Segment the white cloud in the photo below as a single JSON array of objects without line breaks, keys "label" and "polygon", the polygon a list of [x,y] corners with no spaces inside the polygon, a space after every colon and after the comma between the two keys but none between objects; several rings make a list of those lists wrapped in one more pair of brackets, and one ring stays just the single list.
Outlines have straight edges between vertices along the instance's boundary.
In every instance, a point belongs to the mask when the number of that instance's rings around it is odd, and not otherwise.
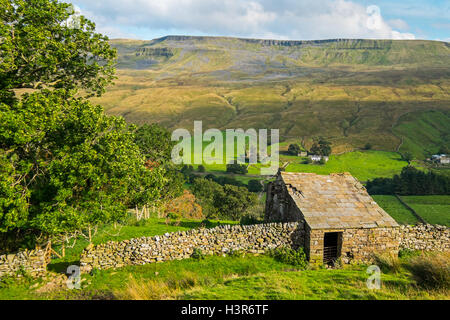
[{"label": "white cloud", "polygon": [[400,19],[391,19],[393,20],[389,20],[388,23],[392,28],[402,30],[408,30],[409,28],[409,26],[404,20]]},{"label": "white cloud", "polygon": [[390,39],[413,39],[414,35],[404,31],[408,30],[407,24],[397,20],[385,21],[381,13],[368,10],[364,6],[348,0],[191,0],[105,0],[101,1],[83,0],[73,0],[75,4],[82,8],[82,13],[97,23],[98,30],[107,34],[112,37],[123,37],[135,29],[148,30],[148,34],[154,34],[157,29],[159,33],[165,30],[180,30],[185,34],[199,34],[262,38],[293,39],[355,38]]}]

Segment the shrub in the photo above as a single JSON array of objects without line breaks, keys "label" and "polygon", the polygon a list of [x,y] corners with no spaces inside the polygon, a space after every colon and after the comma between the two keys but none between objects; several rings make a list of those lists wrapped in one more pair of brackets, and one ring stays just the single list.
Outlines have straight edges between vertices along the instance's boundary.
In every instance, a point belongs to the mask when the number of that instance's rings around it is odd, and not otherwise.
[{"label": "shrub", "polygon": [[246,213],[248,214],[245,214],[241,217],[240,222],[241,225],[252,225],[257,224],[260,222],[258,218],[253,214]]},{"label": "shrub", "polygon": [[167,283],[159,281],[153,280],[142,281],[138,281],[132,277],[130,277],[130,280],[125,290],[118,290],[114,292],[114,296],[119,299],[124,300],[174,300],[180,294],[180,290],[176,289],[172,289]]},{"label": "shrub", "polygon": [[206,172],[206,168],[202,165],[199,165],[197,171],[198,169],[198,172],[202,173]]},{"label": "shrub", "polygon": [[436,253],[432,254],[423,254],[410,260],[407,267],[411,272],[415,280],[420,286],[431,289],[448,289],[450,286],[450,267],[449,263],[450,255],[449,253]]},{"label": "shrub", "polygon": [[289,144],[288,153],[291,155],[297,156],[301,151],[301,149],[299,145],[297,144],[291,144],[290,146]]},{"label": "shrub", "polygon": [[250,180],[248,183],[248,190],[251,192],[258,193],[263,191],[263,186],[259,180]]},{"label": "shrub", "polygon": [[402,154],[402,158],[403,160],[408,162],[409,163],[414,159],[413,155],[409,152],[404,152],[406,153]]},{"label": "shrub", "polygon": [[274,259],[280,262],[292,265],[304,270],[307,267],[308,263],[305,252],[302,247],[296,250],[286,247],[281,247],[283,248],[278,248],[271,251],[270,254]]},{"label": "shrub", "polygon": [[181,216],[177,213],[173,212],[171,212],[167,214],[167,218],[174,220],[177,220],[181,218]]},{"label": "shrub", "polygon": [[373,147],[371,143],[366,143],[365,147],[363,148],[366,150],[371,150]]},{"label": "shrub", "polygon": [[398,256],[402,259],[408,259],[419,256],[422,254],[422,251],[418,250],[413,250],[405,248],[400,250]]},{"label": "shrub", "polygon": [[[174,219],[178,219],[178,216],[189,219],[196,219],[198,220],[204,218],[203,213],[202,207],[198,204],[195,196],[187,190],[184,190],[184,194],[180,196],[167,202],[166,203],[164,208],[165,212],[171,215],[169,218]],[[177,214],[177,218],[172,216]]]},{"label": "shrub", "polygon": [[206,228],[211,228],[215,226],[215,224],[209,220],[208,219],[204,219],[201,223],[200,226]]},{"label": "shrub", "polygon": [[205,259],[205,256],[201,250],[202,249],[196,248],[195,248],[192,253],[191,258],[192,258],[196,260],[201,260]]},{"label": "shrub", "polygon": [[228,173],[241,174],[246,174],[248,173],[247,166],[244,164],[236,164],[232,163],[234,164],[227,164],[227,168],[226,172]]},{"label": "shrub", "polygon": [[401,263],[397,255],[394,254],[390,252],[387,252],[383,253],[377,253],[373,255],[374,263],[385,273],[394,272],[392,273],[397,273],[400,271],[401,267]]}]

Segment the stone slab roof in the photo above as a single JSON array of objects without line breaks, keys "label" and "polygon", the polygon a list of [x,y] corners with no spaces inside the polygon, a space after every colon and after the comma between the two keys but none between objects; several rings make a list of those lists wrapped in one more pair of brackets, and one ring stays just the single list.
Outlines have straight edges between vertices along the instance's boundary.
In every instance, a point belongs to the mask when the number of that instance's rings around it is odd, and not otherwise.
[{"label": "stone slab roof", "polygon": [[289,192],[292,198],[304,216],[306,221],[311,229],[332,229],[357,228],[397,227],[398,225],[395,220],[384,211],[370,196],[363,185],[349,173],[343,173],[327,175],[319,175],[311,173],[295,173],[281,172],[281,177]]}]

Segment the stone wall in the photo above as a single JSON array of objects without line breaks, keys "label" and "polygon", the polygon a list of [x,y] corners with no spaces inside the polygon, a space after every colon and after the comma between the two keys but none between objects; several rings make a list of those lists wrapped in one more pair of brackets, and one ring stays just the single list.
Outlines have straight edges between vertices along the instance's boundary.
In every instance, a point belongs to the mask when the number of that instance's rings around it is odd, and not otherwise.
[{"label": "stone wall", "polygon": [[399,240],[401,249],[405,248],[415,250],[438,251],[450,251],[450,228],[444,226],[424,224],[420,224],[415,226],[408,226],[402,225],[400,228]]},{"label": "stone wall", "polygon": [[0,277],[7,275],[13,276],[20,275],[22,269],[26,274],[36,277],[43,276],[46,272],[47,265],[49,262],[49,256],[46,250],[39,249],[35,250],[25,250],[14,254],[10,254],[0,255]]},{"label": "stone wall", "polygon": [[341,234],[338,243],[339,250],[341,254],[342,263],[361,262],[369,262],[372,258],[372,254],[376,252],[390,251],[395,253],[399,251],[398,232],[398,228],[372,228],[370,229],[346,229],[324,230],[311,230],[309,238],[309,246],[306,251],[310,252],[310,262],[315,263],[321,263],[323,259],[324,235],[325,232],[336,232]]},{"label": "stone wall", "polygon": [[242,251],[250,253],[263,253],[271,249],[284,246],[296,248],[304,246],[305,231],[303,222],[293,223],[275,223],[245,226],[221,226],[210,229],[200,229],[171,233],[167,233],[163,236],[145,237],[118,242],[110,242],[86,248],[81,257],[80,264],[82,272],[89,272],[94,268],[101,269],[116,268],[128,265],[140,265],[150,263],[189,258],[195,249],[200,249],[204,254],[211,255],[227,254],[233,251]]}]

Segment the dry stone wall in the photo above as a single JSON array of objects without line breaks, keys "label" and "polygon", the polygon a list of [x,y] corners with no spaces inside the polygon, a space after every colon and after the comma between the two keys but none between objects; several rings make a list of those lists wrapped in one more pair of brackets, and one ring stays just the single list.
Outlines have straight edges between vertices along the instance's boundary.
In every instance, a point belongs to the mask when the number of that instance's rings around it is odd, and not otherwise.
[{"label": "dry stone wall", "polygon": [[420,224],[415,226],[406,226],[404,225],[400,226],[399,243],[401,249],[405,248],[415,250],[438,251],[450,251],[450,228],[444,226],[424,224]]},{"label": "dry stone wall", "polygon": [[49,256],[46,250],[37,249],[35,250],[25,250],[14,254],[10,254],[0,255],[0,278],[7,275],[11,276],[20,275],[22,270],[28,275],[35,277],[39,277],[45,275],[48,262],[49,264]]},{"label": "dry stone wall", "polygon": [[[285,246],[296,248],[305,247],[307,252],[311,251],[311,260],[321,260],[320,250],[323,245],[323,232],[319,230],[305,232],[306,227],[302,221],[292,223],[274,223],[246,226],[221,226],[211,229],[198,229],[173,233],[167,233],[161,236],[145,237],[118,242],[110,242],[94,246],[90,246],[82,253],[80,264],[83,272],[88,272],[94,268],[103,269],[122,267],[126,265],[136,265],[180,259],[189,258],[197,247],[205,254],[226,254],[236,250],[251,253],[263,253],[273,248]],[[371,251],[387,249],[396,250],[398,244],[400,249],[406,248],[416,250],[439,251],[450,251],[450,228],[444,226],[428,225],[418,225],[416,226],[403,226],[389,230],[384,229],[350,230],[334,230],[343,232],[343,238],[341,244],[341,250],[343,257],[358,260],[365,260]],[[49,257],[46,250],[38,249],[22,251],[14,254],[0,255],[0,276],[20,274],[21,269],[31,276],[39,277],[45,275]]]},{"label": "dry stone wall", "polygon": [[229,253],[233,251],[241,251],[251,253],[263,253],[268,250],[283,246],[298,247],[303,247],[305,235],[303,222],[295,222],[293,223],[276,223],[245,226],[221,226],[210,229],[200,229],[171,233],[167,233],[163,236],[145,237],[119,242],[110,242],[86,248],[81,257],[80,264],[82,272],[90,272],[93,268],[100,269],[116,268],[128,265],[139,265],[157,262],[190,258],[195,248],[200,250],[206,255],[220,255]]}]

